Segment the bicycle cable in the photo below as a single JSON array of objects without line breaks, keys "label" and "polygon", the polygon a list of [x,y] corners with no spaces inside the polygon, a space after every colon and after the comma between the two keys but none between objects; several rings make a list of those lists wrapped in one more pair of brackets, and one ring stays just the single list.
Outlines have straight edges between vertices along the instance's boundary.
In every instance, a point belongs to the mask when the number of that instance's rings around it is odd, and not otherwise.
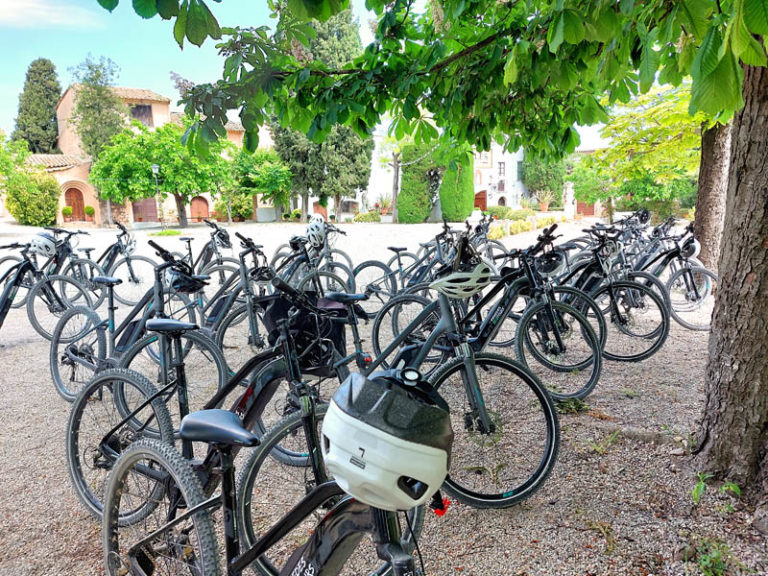
[{"label": "bicycle cable", "polygon": [[404,514],[411,536],[412,536],[419,561],[421,569],[422,576],[426,576],[426,572],[421,551],[418,543],[418,539],[416,534],[414,530],[408,513]]}]

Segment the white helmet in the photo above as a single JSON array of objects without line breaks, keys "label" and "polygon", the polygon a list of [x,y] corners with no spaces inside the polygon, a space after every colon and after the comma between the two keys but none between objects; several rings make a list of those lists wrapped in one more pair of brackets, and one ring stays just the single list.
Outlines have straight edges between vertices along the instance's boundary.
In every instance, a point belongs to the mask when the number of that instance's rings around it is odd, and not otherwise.
[{"label": "white helmet", "polygon": [[701,248],[700,242],[694,238],[690,236],[683,244],[681,248],[681,255],[686,258],[695,258],[699,255]]},{"label": "white helmet", "polygon": [[358,373],[351,374],[334,395],[322,425],[323,453],[328,469],[343,490],[365,504],[388,511],[406,510],[426,503],[442,484],[447,474],[453,437],[449,413],[443,400],[433,392],[423,390],[418,371],[407,369],[401,372],[415,374],[416,382],[411,383],[396,370],[374,376],[369,379]]},{"label": "white helmet", "polygon": [[494,274],[490,265],[482,259],[475,265],[466,271],[462,270],[451,272],[431,282],[429,287],[442,293],[451,298],[460,299],[470,297],[489,285]]},{"label": "white helmet", "polygon": [[35,254],[48,258],[53,257],[56,252],[56,242],[53,236],[45,232],[41,232],[34,236],[30,243],[30,251]]},{"label": "white helmet", "polygon": [[325,221],[324,217],[319,213],[314,213],[309,217],[309,222],[311,223],[315,222],[324,223]]},{"label": "white helmet", "polygon": [[322,247],[325,241],[325,227],[324,222],[310,221],[310,222],[307,228],[307,237],[311,245],[317,248]]}]

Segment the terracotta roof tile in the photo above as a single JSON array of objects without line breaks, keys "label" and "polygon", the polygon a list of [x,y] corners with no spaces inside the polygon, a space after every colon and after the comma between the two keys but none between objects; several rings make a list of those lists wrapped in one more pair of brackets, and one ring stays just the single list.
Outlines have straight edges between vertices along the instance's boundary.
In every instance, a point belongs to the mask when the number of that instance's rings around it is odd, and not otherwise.
[{"label": "terracotta roof tile", "polygon": [[140,100],[170,103],[170,98],[165,97],[150,90],[125,87],[114,87],[113,90],[121,99],[128,100]]},{"label": "terracotta roof tile", "polygon": [[42,166],[48,169],[56,170],[57,169],[64,169],[79,165],[89,161],[89,158],[84,158],[76,155],[54,154],[31,154],[27,160],[29,164]]}]

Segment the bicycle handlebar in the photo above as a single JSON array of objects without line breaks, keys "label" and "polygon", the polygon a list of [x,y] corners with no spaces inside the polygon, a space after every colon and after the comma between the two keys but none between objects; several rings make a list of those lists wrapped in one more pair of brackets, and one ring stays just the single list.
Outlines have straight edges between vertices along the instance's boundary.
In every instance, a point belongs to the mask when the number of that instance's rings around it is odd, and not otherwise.
[{"label": "bicycle handlebar", "polygon": [[270,282],[274,288],[281,291],[294,298],[299,299],[303,299],[303,295],[294,288],[287,283],[281,278],[275,275],[270,281]]},{"label": "bicycle handlebar", "polygon": [[152,240],[148,240],[148,244],[155,249],[157,254],[166,262],[175,262],[176,260],[174,256],[167,250]]}]

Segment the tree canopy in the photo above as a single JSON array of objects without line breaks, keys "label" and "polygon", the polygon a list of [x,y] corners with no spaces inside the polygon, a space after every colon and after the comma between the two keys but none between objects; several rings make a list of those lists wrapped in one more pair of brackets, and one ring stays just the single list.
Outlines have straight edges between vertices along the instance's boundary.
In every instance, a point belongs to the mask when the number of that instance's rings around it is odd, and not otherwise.
[{"label": "tree canopy", "polygon": [[[648,91],[655,80],[676,85],[691,74],[691,111],[729,115],[743,105],[741,90],[743,75],[740,64],[766,65],[766,50],[755,35],[768,33],[768,10],[763,0],[660,0],[656,2],[584,0],[512,2],[450,0],[431,4],[421,13],[412,0],[369,0],[365,5],[379,17],[374,40],[359,57],[339,68],[306,57],[297,47],[310,45],[315,30],[305,21],[310,17],[327,18],[348,6],[344,0],[295,0],[269,3],[277,22],[274,28],[220,27],[204,0],[166,0],[133,3],[140,16],[175,19],[175,39],[200,44],[208,37],[221,38],[220,49],[226,57],[223,78],[214,84],[197,85],[186,98],[188,112],[198,111],[206,116],[190,127],[188,142],[202,150],[217,136],[224,137],[225,109],[238,109],[246,132],[246,146],[254,150],[257,144],[258,128],[274,114],[282,125],[306,132],[312,139],[326,137],[335,123],[345,123],[361,134],[368,134],[388,111],[395,120],[395,134],[412,133],[418,142],[437,136],[440,128],[450,137],[487,150],[494,138],[514,150],[524,143],[536,153],[560,155],[573,151],[580,140],[573,124],[589,125],[607,119],[599,97],[606,92],[609,103],[629,101],[632,95]],[[119,0],[98,0],[112,10]]]},{"label": "tree canopy", "polygon": [[19,99],[19,106],[15,129],[11,136],[12,140],[23,140],[27,142],[32,153],[50,153],[56,150],[58,134],[58,123],[56,113],[56,107],[61,94],[61,87],[58,80],[55,65],[49,60],[42,57],[33,61],[28,68],[24,87]]}]

